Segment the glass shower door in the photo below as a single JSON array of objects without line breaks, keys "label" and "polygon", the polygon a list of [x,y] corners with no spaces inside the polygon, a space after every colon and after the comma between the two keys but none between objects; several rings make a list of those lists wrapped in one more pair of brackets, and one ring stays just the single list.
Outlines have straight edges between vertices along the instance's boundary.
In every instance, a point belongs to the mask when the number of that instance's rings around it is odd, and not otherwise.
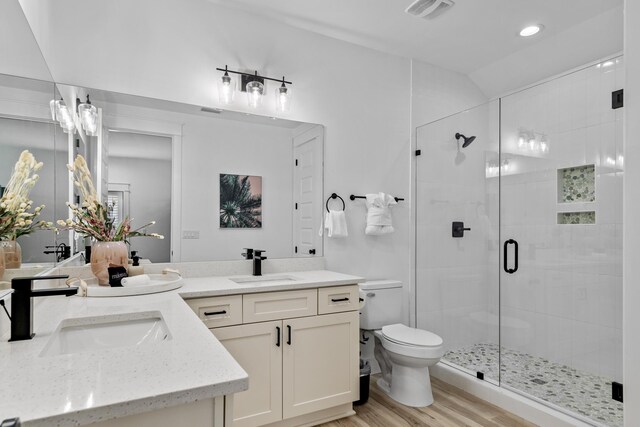
[{"label": "glass shower door", "polygon": [[416,326],[442,336],[446,352],[443,362],[474,376],[479,376],[497,384],[499,380],[499,274],[498,247],[499,181],[498,101],[494,101],[417,128],[417,148],[423,153],[416,158],[417,206],[416,277]]},{"label": "glass shower door", "polygon": [[622,380],[622,340],[621,319],[622,293],[622,180],[624,161],[622,149],[622,109],[612,109],[612,92],[622,88],[622,58],[617,58],[576,72],[503,98],[501,102],[501,121],[500,184],[500,232],[501,252],[500,295],[501,385],[567,412],[587,422],[610,426],[622,426],[622,403],[611,400],[613,382]]}]

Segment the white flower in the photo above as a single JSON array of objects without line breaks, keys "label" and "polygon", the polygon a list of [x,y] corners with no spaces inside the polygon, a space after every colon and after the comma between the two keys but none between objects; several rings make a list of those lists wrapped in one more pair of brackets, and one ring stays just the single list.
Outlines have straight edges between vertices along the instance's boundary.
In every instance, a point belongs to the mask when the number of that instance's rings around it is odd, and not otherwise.
[{"label": "white flower", "polygon": [[68,224],[64,221],[66,220],[59,220],[58,219],[57,224],[61,226],[65,226]]}]

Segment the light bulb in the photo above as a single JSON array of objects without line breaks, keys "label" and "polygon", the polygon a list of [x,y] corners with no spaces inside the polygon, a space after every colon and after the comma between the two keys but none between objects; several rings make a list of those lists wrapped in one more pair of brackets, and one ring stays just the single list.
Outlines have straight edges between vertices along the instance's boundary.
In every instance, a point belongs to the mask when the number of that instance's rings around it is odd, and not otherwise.
[{"label": "light bulb", "polygon": [[276,107],[277,111],[282,112],[288,112],[291,107],[291,89],[287,87],[284,82],[284,76],[283,81],[281,86],[276,89]]},{"label": "light bulb", "polygon": [[65,133],[73,133],[75,130],[75,124],[72,116],[64,101],[62,99],[55,102],[55,111],[56,119]]},{"label": "light bulb", "polygon": [[78,113],[80,120],[81,125],[87,135],[94,136],[97,134],[98,122],[98,115],[97,108],[92,105],[88,94],[87,99],[85,103],[79,103],[79,99],[77,100],[78,104]]},{"label": "light bulb", "polygon": [[234,81],[225,70],[225,73],[222,77],[218,83],[218,91],[219,99],[220,103],[229,105],[233,102],[235,94],[235,86]]},{"label": "light bulb", "polygon": [[536,148],[536,142],[535,137],[531,137],[529,140],[529,147],[531,150],[535,150]]},{"label": "light bulb", "polygon": [[249,106],[253,108],[257,108],[261,105],[264,92],[264,86],[261,82],[257,81],[252,81],[246,84],[246,89],[248,102]]}]

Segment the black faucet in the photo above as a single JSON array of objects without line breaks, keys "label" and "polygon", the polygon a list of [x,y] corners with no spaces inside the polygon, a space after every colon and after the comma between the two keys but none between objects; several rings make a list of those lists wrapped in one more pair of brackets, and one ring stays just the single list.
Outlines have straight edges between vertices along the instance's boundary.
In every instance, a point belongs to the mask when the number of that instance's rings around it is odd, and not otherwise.
[{"label": "black faucet", "polygon": [[69,275],[61,275],[59,276],[45,276],[16,278],[12,279],[12,288],[14,291],[11,297],[11,337],[9,341],[31,340],[35,334],[33,332],[33,297],[38,297],[60,295],[71,296],[77,293],[78,287],[33,290],[33,281],[40,280],[68,279]]},{"label": "black faucet", "polygon": [[62,261],[71,257],[71,250],[70,246],[63,243],[58,244],[60,245],[54,246],[45,246],[46,249],[55,248],[54,250],[46,250],[42,253],[47,254],[56,254],[57,263],[58,262]]},{"label": "black faucet", "polygon": [[253,259],[253,254],[254,250],[250,248],[242,248],[246,251],[245,252],[241,254],[244,258],[245,260],[249,260]]},{"label": "black faucet", "polygon": [[261,261],[267,259],[267,257],[262,255],[263,252],[267,252],[264,250],[254,250],[253,261],[253,276],[260,276],[262,275],[261,268]]}]

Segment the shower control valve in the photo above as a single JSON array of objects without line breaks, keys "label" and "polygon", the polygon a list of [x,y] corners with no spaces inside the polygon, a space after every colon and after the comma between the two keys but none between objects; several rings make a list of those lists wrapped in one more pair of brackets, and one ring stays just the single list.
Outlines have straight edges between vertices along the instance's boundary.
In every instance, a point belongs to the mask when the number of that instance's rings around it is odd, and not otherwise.
[{"label": "shower control valve", "polygon": [[465,231],[469,231],[472,229],[464,227],[464,222],[459,221],[455,221],[453,222],[452,223],[452,237],[455,238],[460,238],[464,237],[464,233]]}]

